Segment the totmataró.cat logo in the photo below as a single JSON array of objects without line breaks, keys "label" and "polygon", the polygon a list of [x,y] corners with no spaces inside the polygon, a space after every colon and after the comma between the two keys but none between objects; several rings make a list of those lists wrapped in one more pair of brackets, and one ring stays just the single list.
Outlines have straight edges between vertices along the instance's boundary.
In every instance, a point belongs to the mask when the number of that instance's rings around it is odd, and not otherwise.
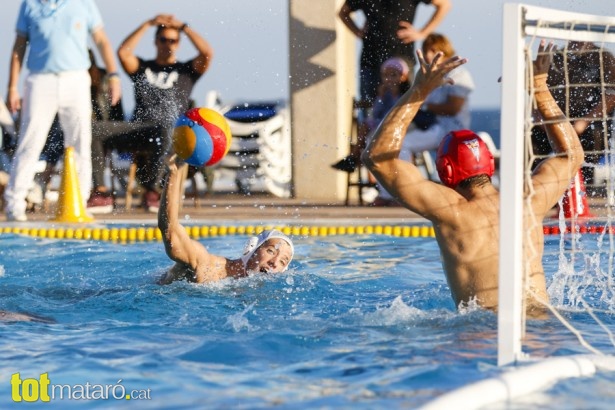
[{"label": "totmatar\u00f3.cat logo", "polygon": [[122,384],[122,379],[120,379],[114,384],[96,384],[88,382],[81,384],[54,384],[47,373],[40,374],[38,378],[22,378],[21,373],[15,373],[11,375],[10,383],[11,385],[11,397],[14,402],[48,402],[56,400],[151,400],[151,389],[129,389]]}]

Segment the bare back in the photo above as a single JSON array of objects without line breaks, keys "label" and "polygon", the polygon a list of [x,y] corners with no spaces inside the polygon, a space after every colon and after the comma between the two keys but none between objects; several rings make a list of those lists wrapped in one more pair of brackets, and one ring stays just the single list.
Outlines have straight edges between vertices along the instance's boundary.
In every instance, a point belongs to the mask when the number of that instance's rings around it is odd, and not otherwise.
[{"label": "bare back", "polygon": [[442,263],[451,292],[453,298],[457,306],[468,302],[474,298],[485,308],[493,309],[497,308],[498,294],[499,232],[499,195],[493,186],[489,185],[484,191],[484,195],[475,198],[467,199],[460,195],[454,207],[454,212],[446,212],[436,219],[432,220],[442,257]]},{"label": "bare back", "polygon": [[[434,221],[436,237],[441,250],[443,266],[455,304],[466,303],[474,298],[485,308],[496,310],[498,305],[499,271],[499,193],[490,185],[491,192],[482,197],[466,200],[463,196],[455,207],[456,211],[445,219]],[[528,284],[530,291],[526,295],[527,306],[531,310],[540,305],[535,299],[548,301],[542,258],[544,243],[544,236],[541,223],[532,225],[528,223],[523,231],[527,233],[524,252],[524,269],[528,276]],[[524,221],[542,220],[542,215],[529,216],[530,210],[526,208]]]}]

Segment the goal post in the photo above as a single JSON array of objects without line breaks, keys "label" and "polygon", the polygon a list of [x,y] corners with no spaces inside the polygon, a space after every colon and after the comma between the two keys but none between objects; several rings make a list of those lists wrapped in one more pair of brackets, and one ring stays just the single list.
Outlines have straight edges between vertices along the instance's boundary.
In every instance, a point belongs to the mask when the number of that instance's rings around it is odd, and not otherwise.
[{"label": "goal post", "polygon": [[516,361],[521,353],[522,323],[522,284],[523,204],[520,200],[523,196],[523,173],[518,171],[524,168],[523,159],[524,112],[525,96],[516,90],[525,90],[525,66],[524,55],[525,41],[520,32],[523,21],[523,8],[516,4],[505,4],[503,10],[504,16],[503,23],[502,102],[501,106],[500,209],[500,236],[498,334],[498,364],[503,365]]},{"label": "goal post", "polygon": [[528,150],[532,125],[532,98],[529,85],[531,65],[540,39],[559,41],[565,43],[570,40],[592,42],[602,47],[606,43],[615,44],[615,18],[570,12],[515,3],[504,4],[503,12],[501,129],[500,190],[500,237],[498,335],[498,365],[506,365],[525,359],[522,343],[525,330],[525,316],[523,302],[524,265],[524,178],[529,178],[531,172],[528,166]]}]

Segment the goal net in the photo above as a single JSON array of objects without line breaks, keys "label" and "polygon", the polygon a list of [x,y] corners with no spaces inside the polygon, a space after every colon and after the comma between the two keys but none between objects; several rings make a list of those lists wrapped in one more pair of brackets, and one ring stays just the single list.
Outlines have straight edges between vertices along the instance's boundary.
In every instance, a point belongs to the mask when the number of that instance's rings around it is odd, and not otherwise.
[{"label": "goal net", "polygon": [[[542,224],[546,241],[555,242],[557,251],[546,250],[542,258],[555,258],[558,271],[548,274],[549,308],[589,351],[597,352],[574,321],[573,312],[581,312],[595,322],[595,328],[605,332],[613,342],[612,330],[601,319],[601,313],[611,317],[615,311],[615,279],[614,274],[615,228],[613,224],[615,169],[615,141],[611,140],[615,92],[615,17],[595,16],[519,4],[506,4],[504,8],[500,184],[501,190],[501,217],[498,329],[498,364],[503,365],[526,359],[523,343],[526,336],[524,297],[528,273],[525,264],[529,253],[543,251],[533,246],[524,236],[529,224]],[[536,163],[552,154],[538,118],[533,114],[532,65],[541,39],[554,42],[557,48],[549,75],[549,88],[564,112],[578,130],[585,153],[585,163],[551,218],[540,220],[526,207],[532,194],[531,175]]]}]

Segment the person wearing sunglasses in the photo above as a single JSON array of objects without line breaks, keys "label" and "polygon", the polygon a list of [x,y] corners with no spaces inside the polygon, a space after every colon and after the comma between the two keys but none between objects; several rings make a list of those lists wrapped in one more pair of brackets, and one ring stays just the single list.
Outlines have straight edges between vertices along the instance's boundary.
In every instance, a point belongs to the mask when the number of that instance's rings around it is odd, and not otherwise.
[{"label": "person wearing sunglasses", "polygon": [[[123,69],[133,82],[135,97],[135,108],[132,121],[155,123],[165,130],[154,144],[152,155],[141,159],[142,163],[136,166],[150,167],[149,178],[142,182],[145,189],[142,205],[149,211],[154,213],[158,211],[160,196],[158,184],[164,171],[162,158],[170,146],[171,131],[177,118],[190,107],[190,96],[195,83],[209,68],[213,55],[213,50],[209,43],[190,26],[186,23],[169,14],[160,14],[140,24],[120,45],[117,53]],[[154,42],[157,54],[153,60],[146,60],[133,54],[141,40],[149,28],[155,28]],[[183,36],[187,37],[198,53],[194,58],[184,62],[177,61],[177,53]]]}]

